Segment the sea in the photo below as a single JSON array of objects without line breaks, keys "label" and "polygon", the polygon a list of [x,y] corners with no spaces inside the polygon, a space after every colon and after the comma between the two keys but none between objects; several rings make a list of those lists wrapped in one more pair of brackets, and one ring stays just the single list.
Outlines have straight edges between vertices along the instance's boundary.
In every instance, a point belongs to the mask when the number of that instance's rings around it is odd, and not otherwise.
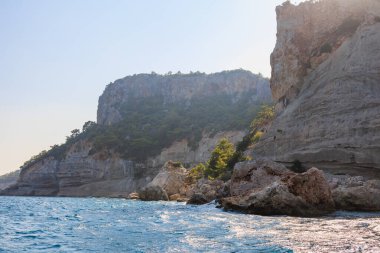
[{"label": "sea", "polygon": [[174,202],[145,202],[132,200],[105,198],[28,197],[12,197],[0,196],[0,252],[167,252],[307,252],[380,252],[380,213],[338,212],[320,218],[302,218],[283,216],[257,216],[219,210],[214,203],[200,206],[195,206]]}]

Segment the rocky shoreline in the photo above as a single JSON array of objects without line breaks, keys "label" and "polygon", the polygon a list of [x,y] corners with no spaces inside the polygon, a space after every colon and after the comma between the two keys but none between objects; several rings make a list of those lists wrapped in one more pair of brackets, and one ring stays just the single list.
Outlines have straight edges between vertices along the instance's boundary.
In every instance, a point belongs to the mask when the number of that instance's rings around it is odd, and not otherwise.
[{"label": "rocky shoreline", "polygon": [[357,211],[380,211],[380,180],[366,180],[362,177],[351,177],[347,175],[335,175],[327,174],[316,168],[311,168],[302,173],[293,172],[282,165],[267,159],[257,159],[257,160],[242,162],[237,164],[229,181],[201,179],[194,182],[186,169],[177,163],[171,161],[167,162],[156,177],[148,185],[137,192],[129,195],[129,199],[140,199],[144,201],[159,201],[157,200],[187,202],[187,204],[200,205],[216,201],[221,208],[228,211],[238,211],[244,213],[260,215],[284,215],[306,217],[311,217],[325,215],[338,210]]},{"label": "rocky shoreline", "polygon": [[[109,84],[99,100],[97,123],[90,124],[93,128],[83,126],[83,131],[74,131],[68,142],[34,157],[26,163],[16,184],[2,191],[0,195],[47,196],[119,197],[149,201],[179,201],[191,204],[204,204],[216,201],[222,209],[261,215],[320,216],[337,210],[360,211],[380,211],[380,60],[380,2],[376,0],[333,0],[329,1],[307,1],[294,6],[289,0],[277,7],[277,42],[271,57],[272,70],[270,87],[274,101],[273,119],[258,125],[254,136],[245,135],[244,127],[233,126],[251,119],[247,115],[263,103],[271,102],[267,78],[242,70],[228,71],[212,74],[197,73],[168,75],[142,74],[126,77]],[[228,137],[233,144],[243,146],[236,157],[236,162],[250,156],[259,159],[230,164],[231,159],[225,160],[221,170],[230,174],[207,175],[196,179],[180,163],[169,160],[180,161],[191,167],[208,160],[214,147],[221,137]],[[289,169],[283,164],[290,165],[297,161],[308,170]],[[227,117],[228,123],[218,116],[240,116],[235,118]],[[257,137],[257,143],[246,144]],[[223,110],[214,110],[223,104]],[[204,121],[200,126],[192,124]]]}]

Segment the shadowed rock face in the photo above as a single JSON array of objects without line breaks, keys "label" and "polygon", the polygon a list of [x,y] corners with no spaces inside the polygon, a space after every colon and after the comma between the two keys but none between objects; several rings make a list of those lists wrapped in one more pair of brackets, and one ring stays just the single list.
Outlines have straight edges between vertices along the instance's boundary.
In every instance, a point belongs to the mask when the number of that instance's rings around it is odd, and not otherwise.
[{"label": "shadowed rock face", "polygon": [[20,170],[16,170],[16,171],[11,172],[4,175],[0,176],[0,190],[4,189],[16,183],[20,172]]},{"label": "shadowed rock face", "polygon": [[359,176],[354,177],[350,177],[346,175],[337,176],[333,176],[329,175],[329,180],[332,191],[333,198],[337,209],[347,210],[354,211],[380,211],[380,180],[370,180],[366,181],[363,177]]},{"label": "shadowed rock face", "polygon": [[295,6],[288,4],[277,8],[278,22],[277,44],[272,56],[272,72],[271,87],[273,96],[276,100],[278,116],[267,133],[255,149],[254,155],[267,157],[288,164],[297,159],[308,167],[314,166],[336,173],[347,173],[361,175],[368,177],[380,177],[380,21],[380,2],[375,0],[331,0],[314,3],[308,2]]},{"label": "shadowed rock face", "polygon": [[144,170],[140,175],[135,172],[136,165],[131,161],[120,158],[117,154],[104,152],[89,155],[92,145],[84,141],[80,141],[72,146],[67,152],[65,158],[59,161],[51,157],[42,160],[29,167],[23,169],[20,174],[18,181],[16,185],[4,191],[3,194],[14,195],[59,196],[113,196],[111,197],[125,196],[134,189],[146,184],[152,172],[148,169]]},{"label": "shadowed rock face", "polygon": [[379,14],[380,3],[376,0],[322,0],[317,2],[308,1],[295,6],[288,2],[276,8],[277,18],[277,39],[276,46],[271,56],[272,73],[271,82],[271,86],[273,98],[279,102],[292,101],[298,94],[304,85],[304,80],[310,72],[314,70],[323,62],[350,37],[355,33],[359,26],[371,16],[374,18]]},{"label": "shadowed rock face", "polygon": [[208,160],[212,150],[215,146],[220,138],[227,137],[234,143],[240,140],[244,133],[240,131],[228,131],[230,132],[216,134],[214,137],[205,136],[201,141],[197,149],[193,151],[188,147],[186,141],[176,142],[173,146],[163,150],[160,155],[150,158],[144,163],[138,163],[121,157],[116,153],[107,150],[91,154],[92,144],[86,141],[81,141],[74,144],[66,153],[65,158],[59,161],[51,157],[49,157],[29,167],[22,169],[16,185],[4,190],[1,194],[10,195],[58,196],[79,196],[116,197],[128,197],[129,193],[133,192],[149,183],[157,174],[167,160],[183,161],[190,165]]},{"label": "shadowed rock face", "polygon": [[283,165],[278,164],[266,159],[260,159],[253,161],[243,162],[236,165],[231,179],[230,188],[231,197],[223,198],[220,201],[222,208],[229,210],[236,210],[248,213],[264,215],[281,215],[304,216],[314,216],[328,213],[334,210],[334,203],[329,185],[322,171],[315,168],[310,168],[307,172],[300,174],[295,173],[287,169]]},{"label": "shadowed rock face", "polygon": [[158,186],[162,188],[167,194],[169,196],[177,194],[180,194],[182,187],[185,187],[185,182],[188,175],[188,171],[180,164],[170,161],[168,161],[163,167],[153,180],[146,187],[154,186]]},{"label": "shadowed rock face", "polygon": [[201,97],[210,97],[222,94],[230,96],[234,96],[236,100],[245,93],[249,92],[253,92],[252,102],[271,102],[268,80],[258,75],[252,74],[251,72],[242,70],[234,70],[211,74],[198,73],[188,74],[161,75],[155,74],[142,74],[126,77],[108,85],[99,100],[97,119],[98,124],[105,125],[109,125],[114,124],[122,120],[122,115],[119,106],[132,98],[144,98],[159,97],[163,98],[164,103],[168,105],[179,102],[184,103],[189,103],[192,98]]}]

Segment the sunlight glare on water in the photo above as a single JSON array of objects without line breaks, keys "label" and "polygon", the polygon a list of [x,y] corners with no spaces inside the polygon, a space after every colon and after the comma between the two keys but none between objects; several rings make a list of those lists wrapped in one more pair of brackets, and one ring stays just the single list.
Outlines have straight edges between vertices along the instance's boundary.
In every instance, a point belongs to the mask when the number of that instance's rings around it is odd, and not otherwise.
[{"label": "sunlight glare on water", "polygon": [[299,218],[279,216],[275,217],[267,217],[226,212],[216,208],[213,204],[201,206],[189,206],[182,203],[170,202],[143,202],[120,199],[84,198],[51,198],[29,197],[0,197],[0,252],[150,252],[380,252],[380,214],[338,212],[331,216],[320,218]]}]

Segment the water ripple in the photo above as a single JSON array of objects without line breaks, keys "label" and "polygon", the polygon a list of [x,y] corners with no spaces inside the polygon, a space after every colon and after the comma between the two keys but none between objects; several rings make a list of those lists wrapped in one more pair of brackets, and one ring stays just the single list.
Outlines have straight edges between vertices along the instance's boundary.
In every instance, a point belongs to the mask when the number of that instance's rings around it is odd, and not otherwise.
[{"label": "water ripple", "polygon": [[354,213],[340,212],[321,218],[266,217],[224,212],[211,205],[197,206],[187,206],[182,203],[166,202],[143,202],[118,199],[74,198],[0,197],[0,252],[141,252],[280,252],[380,252],[380,213]]}]

